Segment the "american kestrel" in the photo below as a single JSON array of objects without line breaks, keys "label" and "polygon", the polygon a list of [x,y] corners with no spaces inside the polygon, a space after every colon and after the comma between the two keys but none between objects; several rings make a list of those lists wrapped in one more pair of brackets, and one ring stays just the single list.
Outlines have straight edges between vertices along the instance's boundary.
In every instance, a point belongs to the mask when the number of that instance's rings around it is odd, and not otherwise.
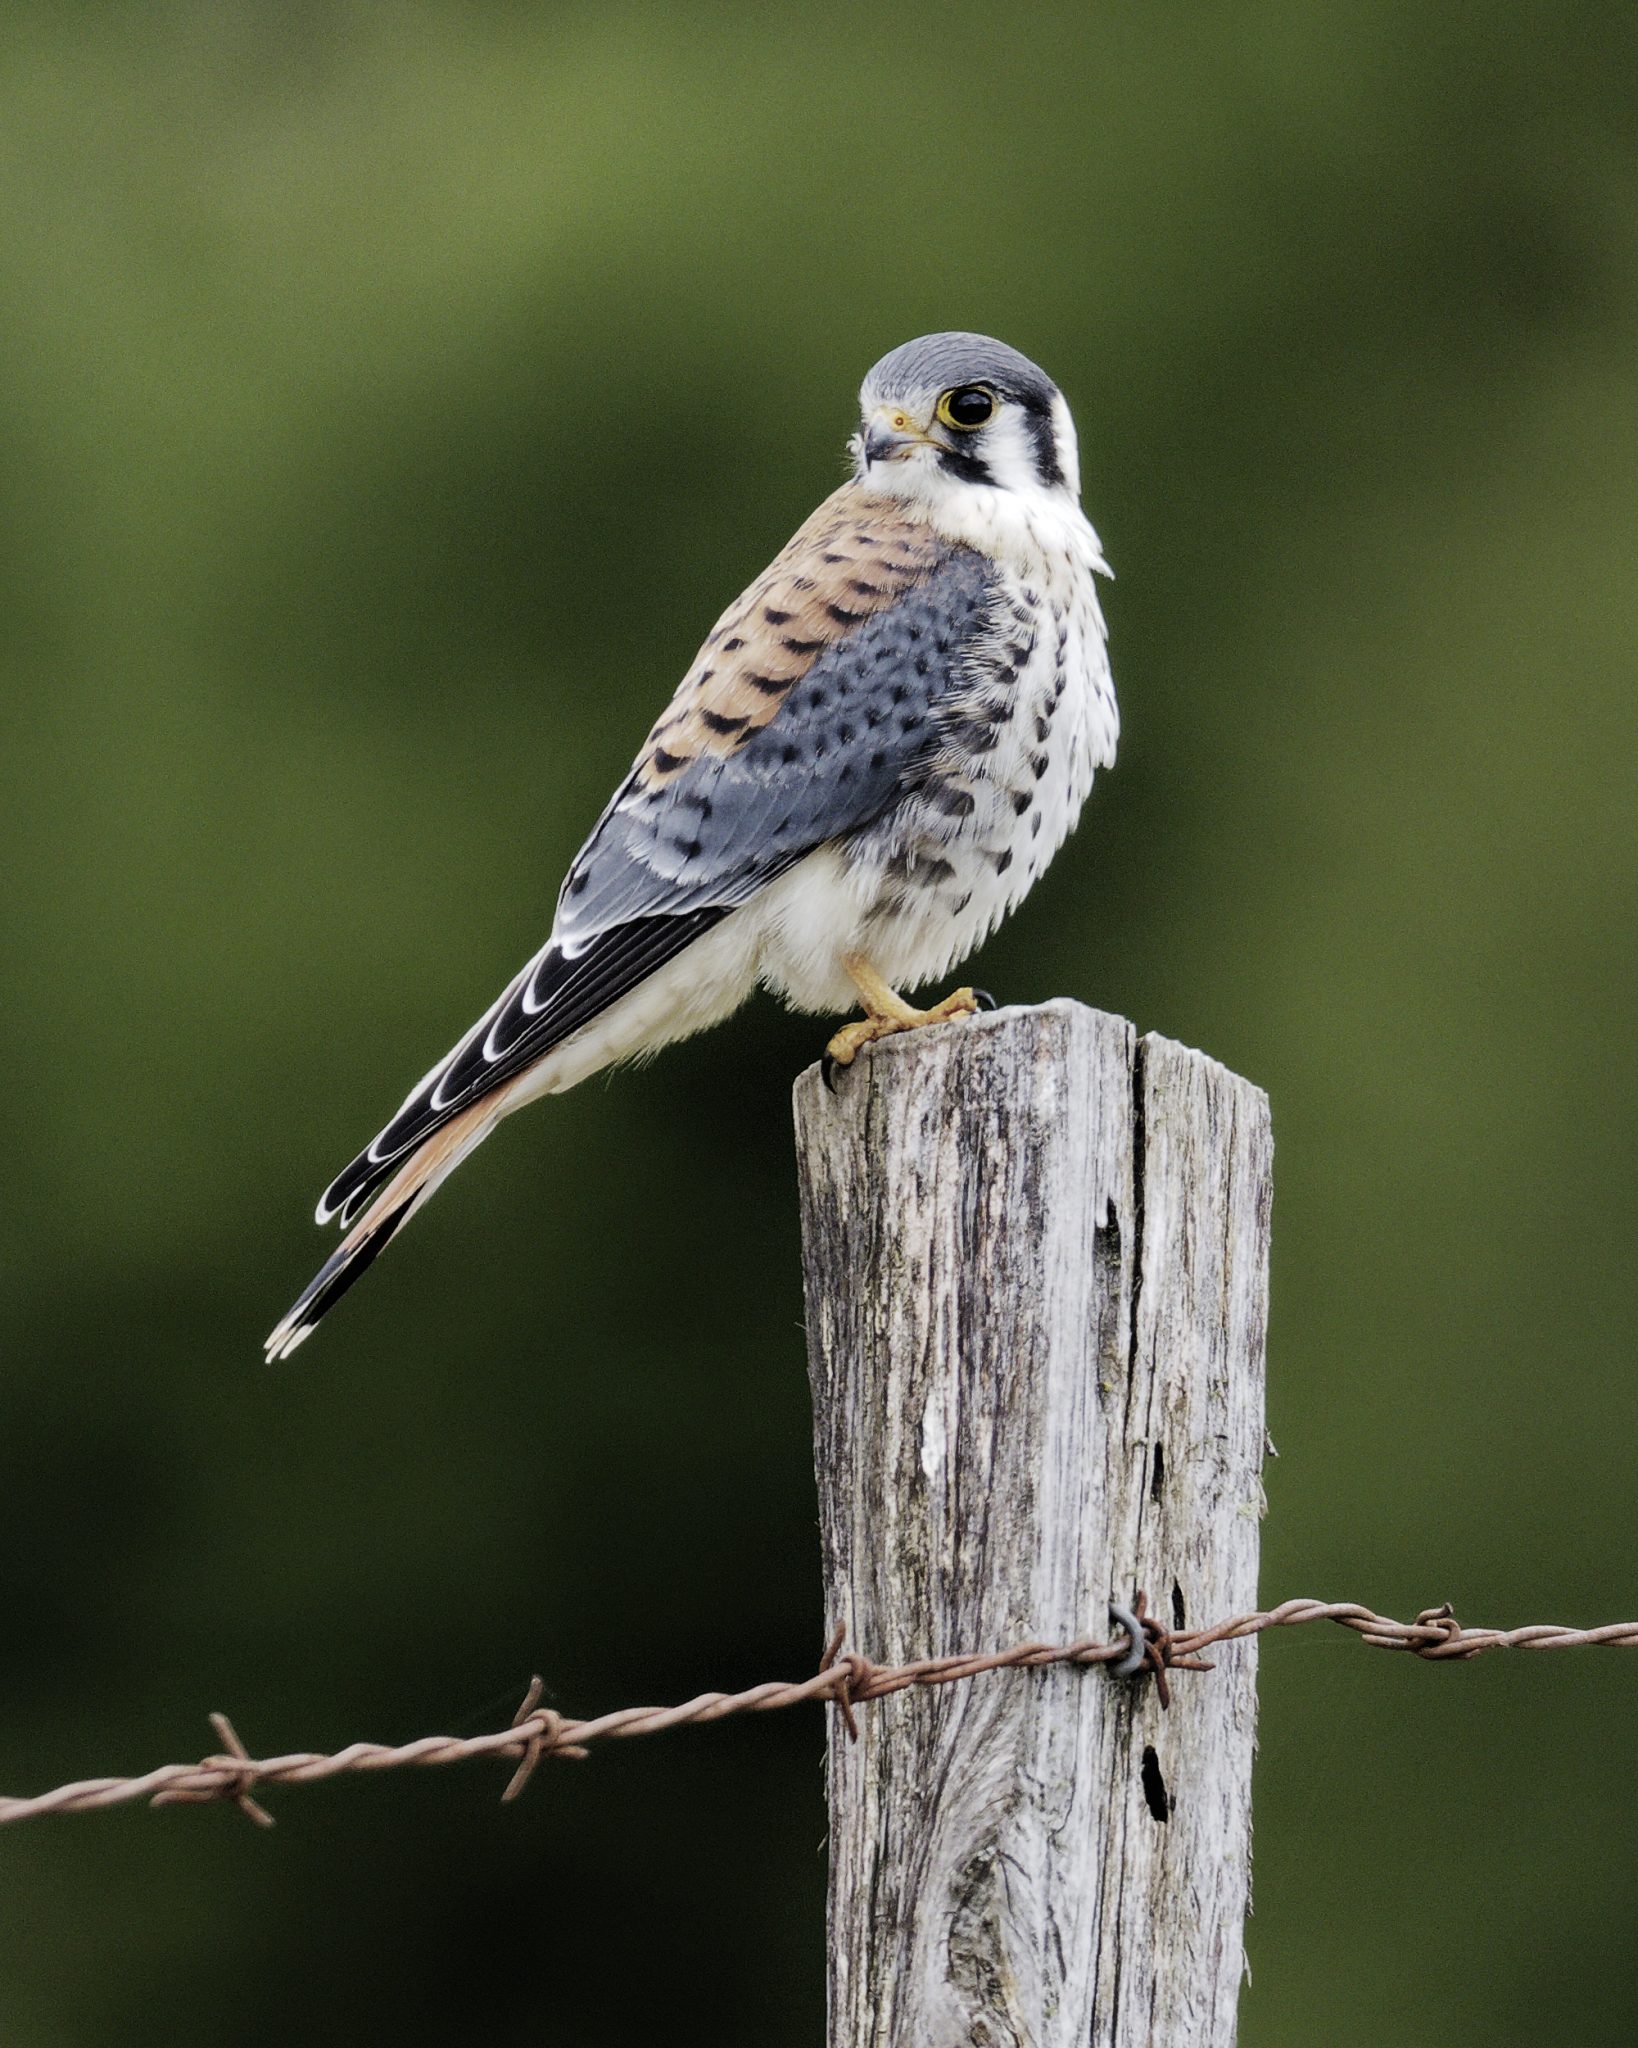
[{"label": "american kestrel", "polygon": [[288,1357],[448,1174],[512,1109],[726,1018],[761,984],[804,1012],[865,1011],[828,1042],[827,1076],[875,1038],[975,1009],[966,987],[922,1011],[896,992],[936,980],[973,950],[1028,891],[1074,825],[1097,768],[1113,762],[1119,722],[1094,576],[1109,571],[1080,503],[1076,433],[1055,383],[1016,350],[980,335],[950,331],[913,340],[882,358],[863,381],[850,478],[824,502],[716,625],[568,872],[548,941],[321,1198],[316,1218],[343,1226],[344,1240],[267,1340],[270,1358]]}]

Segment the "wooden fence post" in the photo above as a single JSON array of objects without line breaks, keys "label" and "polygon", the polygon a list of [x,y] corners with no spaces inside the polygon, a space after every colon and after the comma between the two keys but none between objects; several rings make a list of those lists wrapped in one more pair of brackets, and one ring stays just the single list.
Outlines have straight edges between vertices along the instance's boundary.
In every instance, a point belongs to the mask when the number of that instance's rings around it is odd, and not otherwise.
[{"label": "wooden fence post", "polygon": [[[1266,1098],[1207,1057],[1064,1000],[913,1033],[873,1047],[826,1092],[813,1068],[795,1089],[827,1616],[877,1662],[1113,1633],[1107,1607],[1141,1589],[1165,1621],[1202,1623],[1256,1606],[1271,1146]],[[829,2048],[1226,2048],[1234,2039],[1248,1897],[1256,1644],[1219,1646],[1212,1673],[1177,1673],[1164,1713],[1152,1679],[1119,1680],[1101,1667],[1000,1673],[863,1707],[857,1744],[830,1718]]]}]

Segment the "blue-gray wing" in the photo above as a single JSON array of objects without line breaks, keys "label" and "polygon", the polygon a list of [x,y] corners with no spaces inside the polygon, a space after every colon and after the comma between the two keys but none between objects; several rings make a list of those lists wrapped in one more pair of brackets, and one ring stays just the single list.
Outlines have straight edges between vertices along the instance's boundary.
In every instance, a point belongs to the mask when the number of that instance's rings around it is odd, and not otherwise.
[{"label": "blue-gray wing", "polygon": [[[727,735],[727,743],[689,750],[677,725],[662,726],[574,863],[560,897],[554,940],[571,955],[635,917],[735,907],[813,848],[874,822],[901,797],[936,750],[951,701],[978,679],[983,649],[989,641],[993,571],[981,555],[952,547],[924,578],[818,653],[803,674],[783,685],[767,722]],[[696,732],[710,711],[696,702],[686,714]]]},{"label": "blue-gray wing", "polygon": [[844,485],[719,623],[565,878],[551,941],[405,1103],[393,1120],[327,1191],[318,1213],[350,1220],[403,1159],[452,1117],[534,1064],[814,848],[871,824],[918,784],[935,757],[950,717],[983,677],[994,637],[995,572],[985,557],[875,506]]}]

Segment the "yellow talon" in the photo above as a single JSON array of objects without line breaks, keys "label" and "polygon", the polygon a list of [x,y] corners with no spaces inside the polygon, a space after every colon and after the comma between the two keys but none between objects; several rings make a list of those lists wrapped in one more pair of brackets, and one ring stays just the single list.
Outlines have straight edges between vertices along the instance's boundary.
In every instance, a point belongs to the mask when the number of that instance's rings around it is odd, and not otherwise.
[{"label": "yellow talon", "polygon": [[866,1017],[841,1027],[826,1045],[823,1063],[827,1081],[834,1068],[852,1065],[862,1047],[888,1036],[976,1012],[981,1006],[980,996],[970,987],[959,988],[928,1009],[917,1009],[902,998],[859,956],[846,956],[843,964],[859,992]]},{"label": "yellow talon", "polygon": [[861,1048],[888,1032],[900,1028],[893,1025],[884,1025],[873,1019],[867,1018],[844,1025],[828,1040],[823,1058],[829,1067],[845,1067],[852,1064]]}]

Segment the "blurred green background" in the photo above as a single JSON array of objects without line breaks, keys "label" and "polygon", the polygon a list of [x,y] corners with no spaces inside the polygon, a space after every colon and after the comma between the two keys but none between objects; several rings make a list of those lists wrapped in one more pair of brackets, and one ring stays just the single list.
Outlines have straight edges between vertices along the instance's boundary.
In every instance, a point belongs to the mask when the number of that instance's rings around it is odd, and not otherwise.
[{"label": "blurred green background", "polygon": [[[576,1712],[809,1671],[821,1636],[787,1092],[823,1030],[761,1001],[714,1035],[507,1125],[293,1365],[264,1371],[258,1343],[325,1250],[307,1219],[317,1191],[541,939],[565,863],[711,620],[838,476],[858,376],[898,340],[943,325],[996,331],[1049,366],[1078,411],[1088,505],[1120,577],[1107,598],[1126,737],[1073,842],[976,972],[1009,1001],[1071,994],[1208,1049],[1270,1090],[1278,1145],[1265,1597],[1360,1598],[1400,1615],[1447,1596],[1470,1622],[1604,1621],[1634,1614],[1634,761],[1638,740],[1638,39],[1630,6],[1314,4],[656,9],[202,3],[14,8],[0,78],[0,532],[8,1008],[0,1457],[0,1790],[199,1754],[218,1705],[261,1752],[495,1725],[536,1667]],[[498,1773],[422,1774],[279,1795],[270,1836],[214,1809],[61,1820],[0,1835],[0,2036],[9,2047],[267,2043],[822,2041],[821,1723],[814,1713],[665,1738],[544,1772],[504,1811]],[[1265,1645],[1247,2048],[1632,2041],[1638,2033],[1638,1662],[1617,1651],[1424,1668],[1312,1630]]]}]

